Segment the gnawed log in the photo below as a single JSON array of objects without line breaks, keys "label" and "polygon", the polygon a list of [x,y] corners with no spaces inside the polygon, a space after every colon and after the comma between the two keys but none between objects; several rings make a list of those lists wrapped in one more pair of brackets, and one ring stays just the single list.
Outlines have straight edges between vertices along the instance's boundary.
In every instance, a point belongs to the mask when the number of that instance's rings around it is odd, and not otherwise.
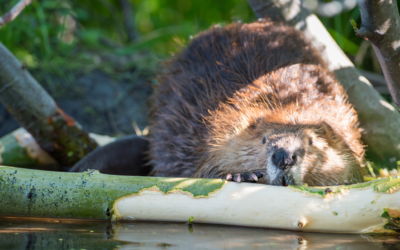
[{"label": "gnawed log", "polygon": [[365,233],[395,233],[400,230],[400,177],[394,177],[358,184],[346,186],[318,187],[296,186],[283,187],[255,184],[229,182],[219,179],[168,178],[154,177],[135,177],[99,174],[96,170],[79,173],[65,173],[4,167],[0,167],[0,215],[69,218],[111,219],[116,220],[148,220],[186,222],[191,220],[195,223],[209,223],[320,232]]}]

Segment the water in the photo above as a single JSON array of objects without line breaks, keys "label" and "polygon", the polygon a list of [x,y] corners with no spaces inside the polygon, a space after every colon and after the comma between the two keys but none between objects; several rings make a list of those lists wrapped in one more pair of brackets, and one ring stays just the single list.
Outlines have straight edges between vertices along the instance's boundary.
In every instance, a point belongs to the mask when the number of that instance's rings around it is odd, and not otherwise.
[{"label": "water", "polygon": [[47,249],[159,249],[229,249],[296,249],[301,250],[310,249],[359,250],[400,249],[400,236],[383,236],[336,234],[308,233],[290,231],[240,227],[198,224],[189,225],[185,224],[145,222],[124,222],[112,223],[108,221],[90,220],[62,219],[3,217],[0,220],[0,249]]}]

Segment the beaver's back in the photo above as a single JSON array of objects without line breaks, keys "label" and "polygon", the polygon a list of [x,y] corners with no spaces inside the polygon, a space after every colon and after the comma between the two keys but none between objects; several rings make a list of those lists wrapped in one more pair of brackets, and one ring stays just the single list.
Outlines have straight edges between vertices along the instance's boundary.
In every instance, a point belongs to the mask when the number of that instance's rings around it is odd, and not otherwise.
[{"label": "beaver's back", "polygon": [[[303,37],[299,32],[290,27],[268,22],[261,22],[250,24],[242,24],[237,23],[221,28],[213,28],[197,36],[180,55],[170,61],[168,67],[168,71],[159,78],[160,84],[154,102],[154,106],[151,116],[151,142],[150,157],[153,168],[153,174],[160,176],[175,176],[188,177],[192,176],[196,168],[196,164],[207,145],[206,141],[208,132],[207,123],[204,119],[217,109],[221,103],[225,103],[239,91],[244,91],[251,86],[256,79],[272,71],[295,64],[312,64],[324,66],[317,52]],[[307,95],[314,91],[309,89],[298,89]],[[330,90],[325,90],[323,94],[329,98]],[[280,88],[287,87],[283,85],[275,87]],[[296,101],[295,97],[292,101]]]}]

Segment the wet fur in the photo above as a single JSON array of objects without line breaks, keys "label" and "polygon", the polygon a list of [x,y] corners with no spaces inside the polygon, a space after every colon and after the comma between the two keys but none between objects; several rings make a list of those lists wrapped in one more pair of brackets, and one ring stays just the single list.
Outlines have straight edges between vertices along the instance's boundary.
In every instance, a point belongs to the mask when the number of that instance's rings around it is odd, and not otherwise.
[{"label": "wet fur", "polygon": [[[283,174],[292,180],[290,184],[329,185],[346,180],[357,182],[362,180],[361,166],[364,154],[356,112],[348,102],[344,90],[327,70],[316,50],[308,43],[298,31],[284,25],[268,22],[258,22],[251,24],[243,24],[235,23],[222,28],[213,28],[198,35],[181,54],[169,61],[166,72],[159,77],[159,85],[151,114],[150,157],[153,168],[151,175],[177,177],[202,177],[219,178],[229,173],[263,170],[267,173],[267,177],[259,182],[279,185],[279,178]],[[294,147],[300,158],[299,166],[283,173],[273,169],[270,162],[272,151],[279,147]],[[309,145],[310,140],[315,143]]]}]

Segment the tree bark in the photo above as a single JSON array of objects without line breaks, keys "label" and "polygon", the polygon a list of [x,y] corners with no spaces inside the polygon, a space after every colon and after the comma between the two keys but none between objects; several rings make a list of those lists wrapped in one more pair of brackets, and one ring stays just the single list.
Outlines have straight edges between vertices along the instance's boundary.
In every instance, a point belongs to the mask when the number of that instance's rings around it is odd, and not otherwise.
[{"label": "tree bark", "polygon": [[98,146],[79,126],[72,118],[67,115],[58,107],[54,101],[29,73],[25,68],[7,49],[1,42],[0,44],[0,100],[19,124],[27,130],[33,136],[40,146],[52,156],[63,166],[68,167],[73,165],[91,151]]},{"label": "tree bark", "polygon": [[248,0],[249,3],[256,15],[260,18],[268,17],[275,21],[282,21],[304,32],[305,36],[320,50],[324,60],[329,69],[334,72],[338,80],[345,89],[349,97],[349,101],[353,104],[358,113],[359,118],[363,132],[363,140],[368,146],[368,151],[373,153],[382,159],[388,157],[394,157],[400,160],[400,114],[390,104],[385,101],[366,79],[355,69],[353,64],[335,42],[315,15],[314,15],[302,4],[300,0]]},{"label": "tree bark", "polygon": [[20,0],[9,12],[0,17],[0,28],[9,22],[13,21],[22,11],[24,8],[32,2],[32,0]]},{"label": "tree bark", "polygon": [[377,56],[386,80],[390,92],[397,107],[400,108],[400,19],[397,5],[397,1],[358,0],[358,3],[360,11],[362,23],[361,28],[356,30],[357,35],[371,42],[373,48]]},{"label": "tree bark", "polygon": [[381,179],[376,181],[346,186],[320,187],[295,186],[283,187],[245,183],[236,183],[218,179],[171,178],[107,175],[101,174],[96,171],[89,171],[81,173],[67,173],[0,167],[0,215],[69,218],[80,218],[126,220],[147,220],[222,224],[321,232],[370,233],[395,233],[395,230],[400,230],[400,192],[395,192],[400,186],[400,178]]}]

